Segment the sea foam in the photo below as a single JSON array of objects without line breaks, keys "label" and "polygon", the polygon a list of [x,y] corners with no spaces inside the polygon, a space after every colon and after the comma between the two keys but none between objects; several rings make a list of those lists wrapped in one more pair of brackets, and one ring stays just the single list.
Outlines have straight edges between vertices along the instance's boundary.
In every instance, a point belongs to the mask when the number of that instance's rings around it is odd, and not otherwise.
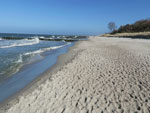
[{"label": "sea foam", "polygon": [[38,54],[51,50],[60,48],[65,46],[71,43],[67,43],[67,44],[59,46],[57,46],[46,48],[41,49],[34,51],[25,53],[24,55],[31,55]]},{"label": "sea foam", "polygon": [[33,39],[28,40],[30,39],[28,39],[18,40],[12,43],[4,43],[3,41],[3,44],[0,44],[0,48],[8,48],[21,46],[25,46],[29,45],[38,44],[40,42],[39,39],[40,38],[35,38]]}]

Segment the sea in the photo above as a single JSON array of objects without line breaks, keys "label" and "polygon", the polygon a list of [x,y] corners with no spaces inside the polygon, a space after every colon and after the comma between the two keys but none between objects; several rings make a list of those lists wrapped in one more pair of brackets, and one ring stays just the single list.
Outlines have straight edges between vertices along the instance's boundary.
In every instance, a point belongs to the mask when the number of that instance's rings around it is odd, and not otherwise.
[{"label": "sea", "polygon": [[23,88],[39,76],[47,70],[57,62],[57,58],[62,54],[66,53],[71,46],[73,46],[76,41],[80,40],[84,40],[85,37],[75,36],[71,36],[51,35],[47,35],[27,34],[16,34],[4,33],[0,33],[0,102],[4,101],[5,100],[12,95],[13,95],[17,92]]}]

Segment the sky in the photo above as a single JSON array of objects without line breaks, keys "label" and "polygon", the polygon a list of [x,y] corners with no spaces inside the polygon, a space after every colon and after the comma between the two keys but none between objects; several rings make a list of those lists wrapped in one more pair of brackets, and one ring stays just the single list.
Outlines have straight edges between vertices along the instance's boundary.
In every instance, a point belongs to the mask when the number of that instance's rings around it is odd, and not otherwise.
[{"label": "sky", "polygon": [[0,32],[11,33],[19,33],[42,34],[47,34],[70,35],[98,35],[104,33],[109,32],[107,26],[109,22],[115,22],[118,28],[121,25],[134,23],[137,20],[150,18],[150,0],[0,0]]}]

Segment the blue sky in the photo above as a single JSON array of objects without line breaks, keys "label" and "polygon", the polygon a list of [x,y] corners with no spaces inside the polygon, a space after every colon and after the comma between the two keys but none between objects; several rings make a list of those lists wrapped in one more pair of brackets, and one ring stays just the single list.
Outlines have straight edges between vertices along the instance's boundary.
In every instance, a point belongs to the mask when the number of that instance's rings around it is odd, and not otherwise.
[{"label": "blue sky", "polygon": [[132,23],[136,21],[136,20],[150,18],[150,0],[0,0],[0,32],[19,33],[27,33],[50,34],[58,34],[71,35],[69,34],[78,35],[97,35],[103,33],[108,32],[107,24],[111,21],[114,21],[118,27],[123,24]]}]

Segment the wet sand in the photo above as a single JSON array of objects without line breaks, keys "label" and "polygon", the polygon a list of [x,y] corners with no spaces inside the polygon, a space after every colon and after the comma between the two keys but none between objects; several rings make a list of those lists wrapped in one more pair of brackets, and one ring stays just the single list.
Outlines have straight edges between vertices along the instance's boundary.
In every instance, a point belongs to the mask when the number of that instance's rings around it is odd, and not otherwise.
[{"label": "wet sand", "polygon": [[150,40],[146,40],[142,39],[141,40],[135,39],[116,38],[94,37],[90,37],[88,41],[83,41],[78,43],[66,54],[60,57],[57,64],[42,76],[38,79],[25,90],[17,96],[10,100],[4,103],[0,110],[1,113],[114,113],[150,113],[150,48]]}]

